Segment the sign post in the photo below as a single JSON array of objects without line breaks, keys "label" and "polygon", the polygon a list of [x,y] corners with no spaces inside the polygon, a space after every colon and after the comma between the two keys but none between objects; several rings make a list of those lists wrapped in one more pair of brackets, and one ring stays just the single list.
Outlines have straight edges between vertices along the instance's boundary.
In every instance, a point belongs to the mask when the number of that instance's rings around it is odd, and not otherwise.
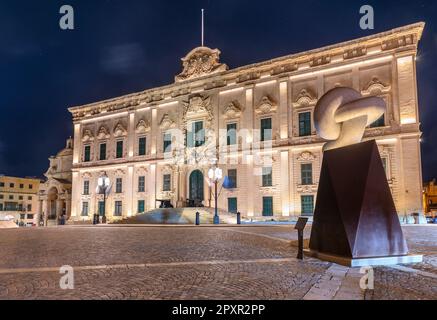
[{"label": "sign post", "polygon": [[299,221],[296,223],[295,229],[298,230],[298,252],[297,259],[302,260],[303,260],[303,233],[306,225],[308,221],[308,218],[301,217],[297,220]]}]

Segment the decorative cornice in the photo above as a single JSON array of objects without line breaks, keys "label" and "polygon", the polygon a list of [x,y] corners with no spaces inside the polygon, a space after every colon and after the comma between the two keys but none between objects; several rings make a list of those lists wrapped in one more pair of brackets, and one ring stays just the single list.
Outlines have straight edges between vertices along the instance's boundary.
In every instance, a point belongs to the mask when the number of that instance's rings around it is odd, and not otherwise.
[{"label": "decorative cornice", "polygon": [[234,101],[229,102],[224,109],[223,114],[225,119],[235,119],[240,117],[242,113],[242,108],[238,101],[234,100]]},{"label": "decorative cornice", "polygon": [[311,105],[315,105],[317,103],[317,99],[315,94],[310,91],[312,90],[306,89],[302,89],[297,97],[295,102],[293,104],[294,107],[306,107]]},{"label": "decorative cornice", "polygon": [[110,138],[110,134],[108,129],[104,126],[101,126],[98,132],[97,137],[100,140],[108,139]]},{"label": "decorative cornice", "polygon": [[174,127],[175,126],[175,122],[170,116],[168,113],[165,113],[162,118],[159,125],[160,129],[165,130],[167,130]]},{"label": "decorative cornice", "polygon": [[125,136],[127,135],[127,131],[124,126],[120,123],[118,123],[115,127],[113,132],[115,137],[120,137]]},{"label": "decorative cornice", "polygon": [[268,96],[264,96],[256,107],[255,109],[255,113],[259,115],[268,114],[276,112],[277,108],[277,104]]},{"label": "decorative cornice", "polygon": [[152,129],[151,128],[149,121],[145,120],[146,119],[141,119],[137,124],[136,129],[136,133],[140,133],[139,134],[148,132]]},{"label": "decorative cornice", "polygon": [[363,95],[380,95],[380,94],[389,92],[391,90],[391,86],[388,84],[386,84],[379,80],[378,77],[373,77],[371,81],[366,85],[362,92]]},{"label": "decorative cornice", "polygon": [[[418,43],[421,38],[425,24],[417,23],[381,33],[321,48],[257,63],[226,71],[224,67],[214,57],[217,53],[213,54],[214,50],[207,48],[210,61],[205,64],[199,61],[194,64],[199,66],[193,69],[201,71],[187,71],[193,62],[185,61],[188,69],[176,83],[95,103],[74,107],[68,109],[72,114],[73,120],[77,121],[104,113],[133,110],[149,104],[153,104],[166,98],[173,98],[190,93],[192,88],[202,87],[207,90],[223,86],[230,83],[244,82],[252,80],[254,76],[262,72],[268,74],[269,70],[272,76],[286,75],[300,70],[300,66],[307,66],[309,71],[313,68],[320,68],[337,65],[339,55],[345,60],[363,59],[369,52],[368,48],[379,49],[384,54],[393,53],[400,49],[404,51],[406,47],[416,52]],[[185,57],[200,53],[202,48],[196,48]],[[199,72],[205,74],[199,77]],[[211,65],[215,66],[210,69]]]}]

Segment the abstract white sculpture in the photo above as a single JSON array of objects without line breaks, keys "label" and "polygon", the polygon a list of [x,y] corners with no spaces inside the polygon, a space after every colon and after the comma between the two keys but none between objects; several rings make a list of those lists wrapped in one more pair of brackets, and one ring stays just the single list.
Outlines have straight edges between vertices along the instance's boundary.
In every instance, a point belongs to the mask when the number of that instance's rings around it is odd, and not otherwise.
[{"label": "abstract white sculpture", "polygon": [[330,140],[330,142],[326,143],[323,149],[325,151],[343,147],[361,142],[363,138],[366,127],[380,118],[386,111],[386,103],[382,98],[376,97],[364,97],[358,92],[351,88],[339,87],[328,91],[318,102],[314,111],[314,121],[317,132],[323,139]]}]

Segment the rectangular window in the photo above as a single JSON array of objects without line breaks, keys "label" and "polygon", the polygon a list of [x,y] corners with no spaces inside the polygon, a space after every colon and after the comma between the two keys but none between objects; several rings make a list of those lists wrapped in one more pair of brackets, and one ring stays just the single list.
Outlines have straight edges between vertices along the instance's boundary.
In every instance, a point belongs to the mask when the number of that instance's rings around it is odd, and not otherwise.
[{"label": "rectangular window", "polygon": [[271,187],[272,185],[272,168],[270,167],[263,167],[262,172],[263,173],[262,178],[262,186],[265,187]]},{"label": "rectangular window", "polygon": [[0,203],[0,211],[3,211],[3,205],[4,204]]},{"label": "rectangular window", "polygon": [[29,184],[29,189],[33,189],[33,185],[31,184]]},{"label": "rectangular window", "polygon": [[236,213],[238,212],[237,205],[237,198],[228,198],[228,212],[232,213]]},{"label": "rectangular window", "polygon": [[272,139],[272,120],[271,118],[267,118],[265,119],[261,119],[261,141],[271,141]]},{"label": "rectangular window", "polygon": [[81,215],[84,216],[88,216],[89,212],[88,202],[83,202],[82,205],[82,211]]},{"label": "rectangular window", "polygon": [[100,147],[99,160],[104,161],[102,160],[106,160],[106,143],[102,143],[101,145],[100,143]]},{"label": "rectangular window", "polygon": [[89,195],[89,181],[87,180],[85,180],[83,186],[83,194],[85,195]]},{"label": "rectangular window", "polygon": [[91,150],[91,146],[88,145],[84,147],[84,162],[89,162],[91,159],[91,154],[90,156]]},{"label": "rectangular window", "polygon": [[20,184],[19,187],[21,189],[25,188],[24,187],[24,184]]},{"label": "rectangular window", "polygon": [[14,186],[14,183],[10,183],[10,188],[14,188],[15,184]]},{"label": "rectangular window", "polygon": [[197,147],[203,146],[205,142],[205,138],[203,126],[203,122],[202,121],[198,121],[191,124],[193,125],[194,141],[194,146]]},{"label": "rectangular window", "polygon": [[32,220],[34,219],[34,215],[32,214],[27,214],[27,219]]},{"label": "rectangular window", "polygon": [[237,170],[235,169],[230,169],[228,170],[229,186],[231,188],[237,188]]},{"label": "rectangular window", "polygon": [[301,137],[306,136],[310,136],[311,134],[311,112],[306,112],[304,113],[300,113],[299,116],[299,136]]},{"label": "rectangular window", "polygon": [[227,144],[228,146],[237,144],[237,124],[235,123],[230,123],[232,124],[227,124]]},{"label": "rectangular window", "polygon": [[381,117],[369,126],[369,128],[373,128],[384,127],[385,125],[385,115],[382,115]]},{"label": "rectangular window", "polygon": [[301,184],[304,185],[312,185],[313,183],[313,179],[312,164],[301,164]]},{"label": "rectangular window", "polygon": [[4,182],[0,182],[0,187],[4,187],[5,186]]},{"label": "rectangular window", "polygon": [[144,176],[140,176],[139,178],[138,176],[138,192],[145,192],[145,178]]},{"label": "rectangular window", "polygon": [[117,141],[116,144],[116,158],[123,158],[123,141]]},{"label": "rectangular window", "polygon": [[28,200],[31,201],[32,200],[32,196],[28,196]]},{"label": "rectangular window", "polygon": [[9,200],[13,200],[14,198],[14,196],[13,195],[9,195]]},{"label": "rectangular window", "polygon": [[263,197],[263,213],[262,211],[263,216],[273,216],[273,197]]},{"label": "rectangular window", "polygon": [[114,216],[122,216],[122,201],[115,201],[114,212]]},{"label": "rectangular window", "polygon": [[99,201],[98,204],[98,212],[99,216],[103,216],[104,214],[105,209],[105,205],[104,201]]},{"label": "rectangular window", "polygon": [[163,191],[171,191],[171,176],[170,174],[167,174],[163,175]]},{"label": "rectangular window", "polygon": [[4,195],[2,194],[0,194],[0,199],[4,199]]},{"label": "rectangular window", "polygon": [[116,178],[116,193],[122,193],[122,178]]},{"label": "rectangular window", "polygon": [[138,142],[139,148],[139,153],[138,151],[139,156],[143,156],[146,155],[146,137],[140,137]]},{"label": "rectangular window", "polygon": [[32,211],[32,205],[30,204],[27,205],[27,210],[28,212]]},{"label": "rectangular window", "polygon": [[138,200],[137,212],[140,213],[144,213],[145,211],[145,201],[143,200]]},{"label": "rectangular window", "polygon": [[26,219],[26,214],[20,214],[20,219],[22,220]]},{"label": "rectangular window", "polygon": [[172,136],[170,133],[165,133],[163,139],[163,149],[164,153],[171,152]]},{"label": "rectangular window", "polygon": [[20,200],[23,200],[23,196],[18,196],[19,201]]},{"label": "rectangular window", "polygon": [[314,213],[314,196],[312,195],[308,196],[301,196],[302,215],[305,216],[312,216]]}]

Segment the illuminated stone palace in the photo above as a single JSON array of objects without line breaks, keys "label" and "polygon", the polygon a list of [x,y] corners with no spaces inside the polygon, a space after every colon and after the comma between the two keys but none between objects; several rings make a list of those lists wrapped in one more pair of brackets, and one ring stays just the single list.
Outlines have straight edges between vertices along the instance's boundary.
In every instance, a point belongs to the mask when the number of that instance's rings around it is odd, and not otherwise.
[{"label": "illuminated stone palace", "polygon": [[[195,48],[182,59],[183,69],[172,84],[100,102],[69,108],[73,116],[74,130],[71,207],[71,220],[91,220],[93,214],[103,211],[103,198],[96,191],[98,177],[106,173],[112,185],[106,204],[106,215],[110,221],[132,216],[155,209],[159,204],[156,199],[169,200],[176,207],[186,207],[193,200],[201,201],[206,206],[215,206],[207,171],[216,163],[227,178],[227,185],[220,194],[218,202],[219,209],[229,212],[240,211],[243,217],[258,219],[290,219],[303,215],[311,216],[314,209],[323,154],[322,149],[324,141],[316,135],[313,120],[313,112],[318,99],[329,90],[336,87],[349,87],[359,91],[364,96],[380,96],[388,103],[385,115],[366,129],[365,140],[373,139],[377,141],[400,218],[415,212],[422,212],[422,179],[420,141],[421,137],[416,76],[416,53],[425,24],[419,23],[359,39],[229,70],[219,59],[220,51],[204,47]],[[267,157],[272,161],[258,161],[260,157]]]}]

